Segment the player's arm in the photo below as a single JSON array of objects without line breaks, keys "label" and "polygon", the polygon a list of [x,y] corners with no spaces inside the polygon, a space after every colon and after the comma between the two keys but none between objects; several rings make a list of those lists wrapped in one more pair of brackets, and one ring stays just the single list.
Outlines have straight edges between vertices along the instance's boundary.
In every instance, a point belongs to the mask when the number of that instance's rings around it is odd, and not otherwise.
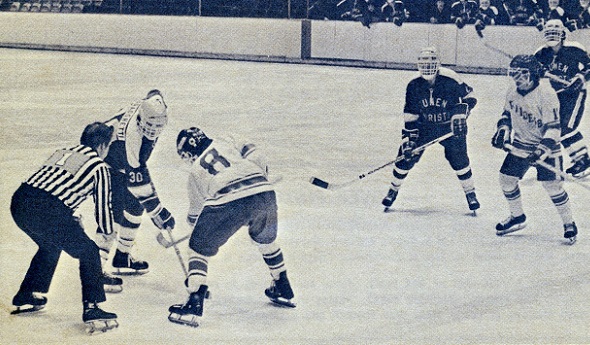
[{"label": "player's arm", "polygon": [[111,179],[109,170],[107,165],[102,163],[96,171],[94,177],[95,182],[94,187],[94,194],[93,192],[95,207],[95,219],[102,233],[106,235],[109,235],[113,233],[113,224],[112,201]]},{"label": "player's arm", "polygon": [[175,225],[175,221],[171,213],[164,207],[162,205],[151,180],[147,166],[141,165],[136,168],[130,168],[127,170],[128,186],[129,191],[135,196],[142,205],[150,217],[152,221],[160,230],[169,229],[173,229]]},{"label": "player's arm", "polygon": [[590,57],[585,49],[579,49],[579,65],[581,66],[580,70],[571,80],[569,86],[566,88],[575,92],[579,92],[584,86],[584,84],[590,80]]},{"label": "player's arm", "polygon": [[547,92],[543,95],[541,107],[541,115],[543,119],[543,125],[544,135],[540,142],[532,153],[527,158],[530,164],[534,165],[539,161],[543,161],[549,157],[553,152],[557,152],[559,149],[559,142],[561,134],[561,130],[559,114],[559,101],[556,94],[553,92]]},{"label": "player's arm", "polygon": [[198,217],[202,211],[206,197],[204,191],[200,187],[197,181],[196,177],[191,174],[189,176],[187,190],[188,190],[189,206],[186,220],[188,224],[191,228],[194,227],[197,221]]}]

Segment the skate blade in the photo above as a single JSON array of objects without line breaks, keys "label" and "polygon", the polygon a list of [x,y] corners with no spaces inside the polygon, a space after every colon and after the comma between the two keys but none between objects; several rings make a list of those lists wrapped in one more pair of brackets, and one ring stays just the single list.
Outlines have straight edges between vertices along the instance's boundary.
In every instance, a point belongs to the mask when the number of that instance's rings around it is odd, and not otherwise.
[{"label": "skate blade", "polygon": [[573,177],[577,179],[583,179],[588,176],[590,175],[590,169],[588,169],[583,172],[578,174],[572,174]]},{"label": "skate blade", "polygon": [[86,326],[86,333],[90,335],[104,333],[110,330],[118,327],[119,325],[116,319],[99,319],[85,322]]},{"label": "skate blade", "polygon": [[296,303],[295,303],[290,300],[280,297],[276,298],[270,298],[270,301],[275,304],[283,307],[294,308],[296,307]]},{"label": "skate blade", "polygon": [[120,276],[136,276],[143,275],[149,272],[149,269],[141,270],[137,270],[129,268],[114,268],[112,272],[112,274]]},{"label": "skate blade", "polygon": [[524,224],[521,224],[512,228],[504,230],[497,230],[496,233],[497,236],[502,236],[511,233],[521,230],[525,228],[527,224],[526,223],[522,223]]},{"label": "skate blade", "polygon": [[36,306],[26,305],[25,306],[21,306],[17,307],[17,309],[10,312],[11,315],[17,315],[27,313],[34,313],[40,311],[45,308],[45,305]]},{"label": "skate blade", "polygon": [[104,289],[106,293],[119,293],[123,291],[123,286],[121,285],[104,285]]},{"label": "skate blade", "polygon": [[174,313],[170,313],[168,317],[168,320],[174,323],[175,323],[196,328],[200,325],[200,317],[196,315],[189,314],[185,315],[182,315]]},{"label": "skate blade", "polygon": [[566,240],[565,244],[567,245],[571,245],[575,244],[577,240],[577,236],[572,236],[574,237],[566,238]]}]

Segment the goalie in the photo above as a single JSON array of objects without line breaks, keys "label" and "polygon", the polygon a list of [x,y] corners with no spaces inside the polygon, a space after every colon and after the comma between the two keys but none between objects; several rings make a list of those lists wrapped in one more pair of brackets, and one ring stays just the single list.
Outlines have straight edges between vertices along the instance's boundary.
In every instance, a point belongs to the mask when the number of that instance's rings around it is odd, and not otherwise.
[{"label": "goalie", "polygon": [[441,66],[439,54],[436,48],[428,47],[421,50],[417,64],[420,76],[410,81],[406,90],[406,99],[404,109],[404,127],[402,131],[402,142],[398,150],[398,157],[405,157],[394,164],[393,179],[389,190],[382,202],[386,212],[390,208],[397,197],[401,186],[408,173],[421,158],[423,151],[416,152],[417,148],[452,131],[454,135],[440,142],[445,151],[445,157],[455,172],[465,193],[469,209],[474,212],[481,207],[476,197],[474,184],[467,151],[467,125],[466,121],[471,109],[476,105],[477,99],[470,97],[471,87],[464,83],[454,71]]}]

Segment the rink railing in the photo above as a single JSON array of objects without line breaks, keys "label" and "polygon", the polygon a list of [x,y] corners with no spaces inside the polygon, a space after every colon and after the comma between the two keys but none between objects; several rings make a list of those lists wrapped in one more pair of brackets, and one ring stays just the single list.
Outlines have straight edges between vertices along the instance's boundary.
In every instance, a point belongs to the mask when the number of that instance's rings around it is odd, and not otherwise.
[{"label": "rink railing", "polygon": [[[459,30],[455,25],[439,25],[415,23],[407,23],[400,27],[387,23],[375,23],[369,30],[358,22],[336,21],[315,21],[296,19],[276,19],[174,16],[134,16],[120,15],[0,12],[0,47],[107,53],[130,54],[293,63],[304,63],[362,67],[402,69],[414,69],[417,52],[426,45],[436,45],[441,52],[442,63],[463,72],[494,74],[504,73],[510,58],[488,47],[493,47],[510,55],[532,53],[543,44],[542,35],[534,27],[488,26],[485,30],[483,39],[478,37],[472,25]],[[590,49],[590,29],[568,33],[568,39],[576,40]]]}]

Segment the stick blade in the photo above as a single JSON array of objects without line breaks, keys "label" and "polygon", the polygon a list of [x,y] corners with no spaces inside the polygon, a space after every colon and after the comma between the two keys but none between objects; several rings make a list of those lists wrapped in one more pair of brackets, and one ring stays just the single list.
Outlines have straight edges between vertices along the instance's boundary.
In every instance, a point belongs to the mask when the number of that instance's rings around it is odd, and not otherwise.
[{"label": "stick blade", "polygon": [[318,187],[325,189],[329,189],[329,183],[318,178],[314,177],[313,177],[310,179],[310,183]]}]

